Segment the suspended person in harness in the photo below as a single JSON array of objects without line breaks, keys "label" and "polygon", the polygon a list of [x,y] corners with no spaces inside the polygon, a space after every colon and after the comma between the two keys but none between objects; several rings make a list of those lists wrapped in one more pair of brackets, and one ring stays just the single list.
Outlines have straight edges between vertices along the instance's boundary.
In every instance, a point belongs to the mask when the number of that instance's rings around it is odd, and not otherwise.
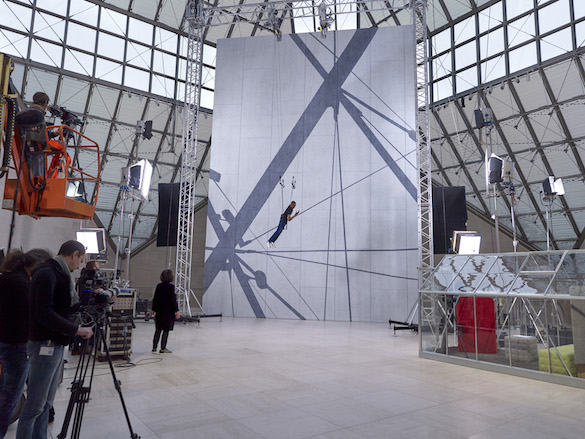
[{"label": "suspended person in harness", "polygon": [[279,236],[282,232],[288,221],[290,221],[299,214],[298,210],[293,216],[292,214],[294,209],[296,205],[296,201],[292,201],[291,203],[280,217],[280,221],[276,231],[270,238],[267,243],[267,247],[275,247],[275,242]]}]

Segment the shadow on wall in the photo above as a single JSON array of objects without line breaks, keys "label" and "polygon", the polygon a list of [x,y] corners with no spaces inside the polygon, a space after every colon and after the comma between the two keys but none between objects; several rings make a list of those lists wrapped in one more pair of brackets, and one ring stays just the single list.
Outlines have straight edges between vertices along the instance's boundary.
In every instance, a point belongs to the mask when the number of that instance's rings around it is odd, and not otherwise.
[{"label": "shadow on wall", "polygon": [[[214,178],[210,179],[203,306],[206,312],[243,317],[362,321],[387,321],[390,315],[397,319],[406,318],[417,297],[417,242],[418,225],[414,128],[415,124],[415,77],[413,32],[409,27],[332,32],[324,40],[319,34],[287,35],[277,44],[272,36],[223,40],[218,45],[213,137],[215,145],[210,164]],[[293,198],[301,215],[289,222],[272,248],[267,246],[268,239],[274,232],[284,211]]]}]

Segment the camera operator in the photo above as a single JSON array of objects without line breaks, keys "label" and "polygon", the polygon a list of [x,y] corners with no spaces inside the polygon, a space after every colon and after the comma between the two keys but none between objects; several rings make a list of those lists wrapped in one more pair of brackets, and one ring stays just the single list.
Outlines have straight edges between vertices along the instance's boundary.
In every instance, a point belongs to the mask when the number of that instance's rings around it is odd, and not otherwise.
[{"label": "camera operator", "polygon": [[28,109],[33,109],[38,111],[42,113],[43,118],[43,122],[37,127],[33,130],[29,131],[29,139],[40,143],[44,145],[46,144],[45,132],[47,127],[44,119],[45,115],[49,102],[49,97],[46,93],[42,92],[36,92],[33,96],[33,102]]},{"label": "camera operator", "polygon": [[[99,265],[98,261],[89,261],[81,271],[80,276],[76,284],[76,288],[81,306],[85,306],[89,305],[91,297],[94,293],[101,291],[103,283],[99,273]],[[82,351],[82,347],[83,339],[79,335],[75,335],[72,342],[69,347],[70,353],[73,355],[80,355]]]},{"label": "camera operator", "polygon": [[73,313],[74,307],[79,301],[72,278],[71,272],[79,268],[85,257],[85,247],[79,241],[69,240],[62,245],[56,257],[36,266],[32,273],[29,325],[29,341],[27,345],[27,351],[30,361],[28,384],[28,397],[21,412],[16,439],[46,439],[50,409],[59,383],[59,374],[63,358],[64,346],[68,344],[72,336],[78,335],[85,339],[91,338],[93,334],[92,328],[79,326],[67,320]]},{"label": "camera operator", "polygon": [[91,294],[96,290],[103,287],[99,272],[99,265],[98,261],[89,261],[82,270],[79,278],[77,281],[77,289],[81,305],[85,306],[89,304]]},{"label": "camera operator", "polygon": [[[33,103],[29,106],[28,111],[35,110],[42,113],[42,123],[33,129],[29,131],[28,138],[31,140],[38,142],[45,148],[46,146],[46,141],[45,132],[47,127],[44,117],[45,119],[46,112],[49,107],[49,96],[43,92],[36,92],[33,96]],[[57,132],[50,130],[47,136],[51,139],[58,136]]]}]

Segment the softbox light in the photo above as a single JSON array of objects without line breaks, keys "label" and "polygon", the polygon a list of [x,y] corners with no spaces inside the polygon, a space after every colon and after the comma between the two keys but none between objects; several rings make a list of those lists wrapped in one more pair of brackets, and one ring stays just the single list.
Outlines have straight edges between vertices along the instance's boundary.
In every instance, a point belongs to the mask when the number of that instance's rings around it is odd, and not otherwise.
[{"label": "softbox light", "polygon": [[148,199],[153,170],[152,166],[148,160],[143,159],[135,164],[123,170],[123,179],[129,187],[139,190],[141,195],[144,200]]},{"label": "softbox light", "polygon": [[548,196],[555,195],[564,195],[565,193],[564,186],[561,178],[555,180],[553,176],[549,176],[548,178],[544,180],[542,184],[543,186],[543,190],[544,194]]},{"label": "softbox light", "polygon": [[453,234],[452,248],[455,253],[460,254],[479,254],[481,242],[481,235],[475,231],[454,231]]},{"label": "softbox light", "polygon": [[86,253],[94,255],[98,255],[105,254],[106,250],[105,233],[104,229],[97,228],[95,229],[83,229],[79,231],[76,231],[76,240],[83,244],[86,248]]}]

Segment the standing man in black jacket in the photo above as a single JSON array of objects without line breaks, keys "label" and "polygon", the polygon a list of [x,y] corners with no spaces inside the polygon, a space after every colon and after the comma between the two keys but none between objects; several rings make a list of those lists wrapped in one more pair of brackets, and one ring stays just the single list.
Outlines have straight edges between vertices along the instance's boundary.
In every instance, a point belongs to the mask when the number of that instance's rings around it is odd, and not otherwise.
[{"label": "standing man in black jacket", "polygon": [[55,258],[35,267],[32,274],[29,325],[29,341],[27,345],[27,351],[30,361],[28,384],[28,397],[21,414],[16,435],[17,439],[46,439],[49,416],[49,410],[52,405],[59,381],[59,372],[62,364],[64,347],[69,344],[71,337],[77,334],[86,340],[93,335],[92,329],[75,324],[67,319],[73,314],[73,308],[79,301],[71,273],[83,263],[85,256],[85,247],[80,242],[72,240],[64,243]]}]

